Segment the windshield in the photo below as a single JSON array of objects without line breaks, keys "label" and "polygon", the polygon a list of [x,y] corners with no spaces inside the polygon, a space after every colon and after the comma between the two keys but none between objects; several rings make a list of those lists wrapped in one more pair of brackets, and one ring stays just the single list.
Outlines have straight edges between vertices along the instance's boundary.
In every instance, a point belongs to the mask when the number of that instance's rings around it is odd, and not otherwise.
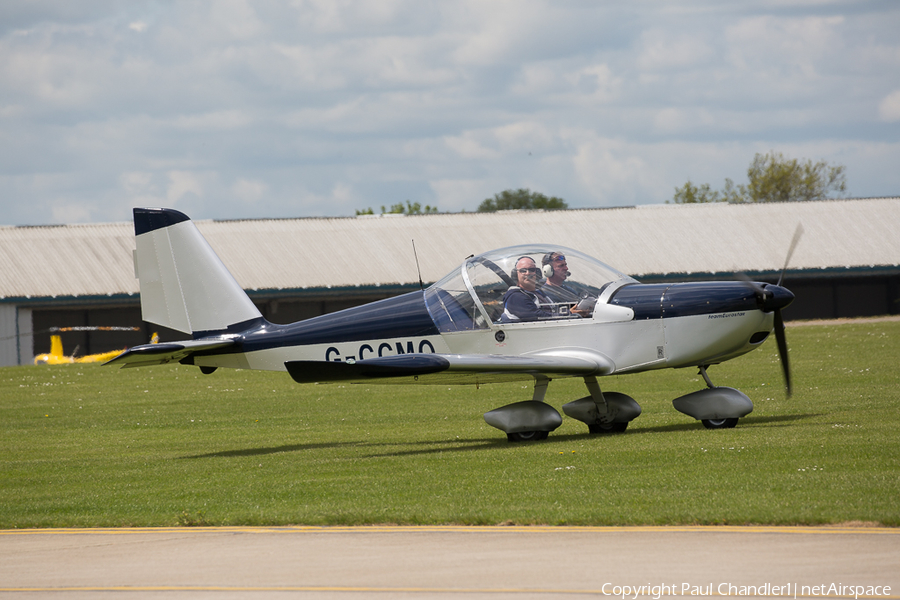
[{"label": "windshield", "polygon": [[[520,321],[575,319],[589,317],[603,288],[614,282],[636,282],[632,278],[589,256],[568,248],[544,245],[524,245],[499,249],[468,258],[461,266],[426,290],[425,299],[432,318],[440,331],[447,332],[488,328],[493,324]],[[527,316],[510,309],[518,302],[530,303]]]}]

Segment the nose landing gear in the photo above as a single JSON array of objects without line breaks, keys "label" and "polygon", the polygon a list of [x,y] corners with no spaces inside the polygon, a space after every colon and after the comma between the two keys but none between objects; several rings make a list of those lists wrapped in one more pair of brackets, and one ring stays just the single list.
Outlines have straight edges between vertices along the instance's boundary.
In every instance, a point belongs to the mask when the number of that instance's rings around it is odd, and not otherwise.
[{"label": "nose landing gear", "polygon": [[706,372],[707,365],[701,365],[700,372],[707,384],[708,388],[673,399],[673,405],[676,410],[701,421],[706,429],[725,429],[735,427],[740,417],[747,415],[753,410],[753,403],[745,394],[733,388],[714,386]]}]

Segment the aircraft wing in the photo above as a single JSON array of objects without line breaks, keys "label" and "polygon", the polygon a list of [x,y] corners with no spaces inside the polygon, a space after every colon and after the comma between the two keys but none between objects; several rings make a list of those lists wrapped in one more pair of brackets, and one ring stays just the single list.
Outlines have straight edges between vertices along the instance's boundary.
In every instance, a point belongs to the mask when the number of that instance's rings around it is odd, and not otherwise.
[{"label": "aircraft wing", "polygon": [[234,340],[188,340],[182,341],[139,345],[128,349],[111,360],[104,365],[116,364],[124,368],[129,367],[149,366],[181,361],[188,356],[202,351],[215,350],[228,347],[234,345]]},{"label": "aircraft wing", "polygon": [[494,383],[525,380],[530,381],[539,375],[551,378],[598,375],[612,372],[614,365],[606,358],[598,355],[585,356],[563,355],[483,355],[404,354],[347,362],[305,361],[287,361],[285,365],[292,378],[299,383],[328,382],[413,384],[431,384]]}]

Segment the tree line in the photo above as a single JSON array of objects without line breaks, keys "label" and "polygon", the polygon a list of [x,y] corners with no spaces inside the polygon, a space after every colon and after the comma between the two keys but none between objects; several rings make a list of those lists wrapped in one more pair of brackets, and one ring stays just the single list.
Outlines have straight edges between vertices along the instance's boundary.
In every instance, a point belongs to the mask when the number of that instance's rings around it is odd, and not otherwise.
[{"label": "tree line", "polygon": [[[496,194],[491,198],[485,199],[478,207],[476,212],[495,212],[503,210],[534,209],[554,210],[568,208],[567,204],[563,199],[556,197],[549,197],[541,193],[525,188],[515,190],[509,189]],[[425,204],[424,209],[420,203],[407,200],[405,205],[401,203],[395,204],[388,208],[381,206],[381,214],[403,214],[414,215],[439,213],[438,208]],[[356,209],[356,215],[375,215],[374,210],[370,207],[362,210]]]},{"label": "tree line", "polygon": [[[727,177],[722,190],[715,190],[707,183],[696,185],[689,180],[682,187],[676,187],[673,198],[665,203],[683,204],[724,202],[731,203],[786,202],[818,200],[828,198],[830,193],[842,198],[847,193],[845,166],[833,166],[824,161],[814,162],[808,159],[792,159],[773,151],[765,154],[756,154],[747,171],[748,184],[736,184]],[[567,202],[559,197],[546,195],[526,188],[504,190],[482,201],[476,211],[481,213],[508,210],[559,210],[568,208]],[[389,206],[381,206],[381,214],[434,214],[439,212],[438,207],[408,201]],[[375,215],[371,207],[363,210],[356,210],[356,215]]]},{"label": "tree line", "polygon": [[827,198],[832,192],[840,198],[847,193],[845,166],[832,166],[824,161],[790,159],[773,151],[766,154],[756,154],[747,171],[748,184],[735,185],[728,177],[722,190],[712,190],[710,184],[695,185],[689,180],[681,188],[676,188],[672,202],[678,204],[719,202],[740,203],[809,201]]}]

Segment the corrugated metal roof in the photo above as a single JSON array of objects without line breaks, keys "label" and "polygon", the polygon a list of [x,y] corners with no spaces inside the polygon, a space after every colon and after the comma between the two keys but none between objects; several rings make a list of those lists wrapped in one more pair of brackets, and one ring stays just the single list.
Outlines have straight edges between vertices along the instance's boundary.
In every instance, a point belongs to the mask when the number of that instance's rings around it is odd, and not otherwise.
[{"label": "corrugated metal roof", "polygon": [[0,227],[0,259],[3,265],[0,275],[0,298],[15,297],[46,297],[95,295],[100,296],[124,293],[136,293],[139,289],[134,279],[132,253],[134,247],[133,228],[129,223],[115,224],[58,226],[50,227]]},{"label": "corrugated metal roof", "polygon": [[[423,280],[435,282],[468,256],[503,246],[540,242],[576,248],[636,277],[673,273],[764,272],[781,271],[797,223],[802,223],[805,233],[791,260],[790,271],[813,271],[836,268],[898,267],[900,261],[900,197],[775,204],[714,204],[641,206],[633,208],[366,217],[225,221],[200,221],[196,224],[244,289],[292,289],[415,284],[418,280],[412,245],[414,239]],[[0,227],[0,298],[137,294],[139,288],[133,276],[133,231],[131,223],[45,227]]]}]

